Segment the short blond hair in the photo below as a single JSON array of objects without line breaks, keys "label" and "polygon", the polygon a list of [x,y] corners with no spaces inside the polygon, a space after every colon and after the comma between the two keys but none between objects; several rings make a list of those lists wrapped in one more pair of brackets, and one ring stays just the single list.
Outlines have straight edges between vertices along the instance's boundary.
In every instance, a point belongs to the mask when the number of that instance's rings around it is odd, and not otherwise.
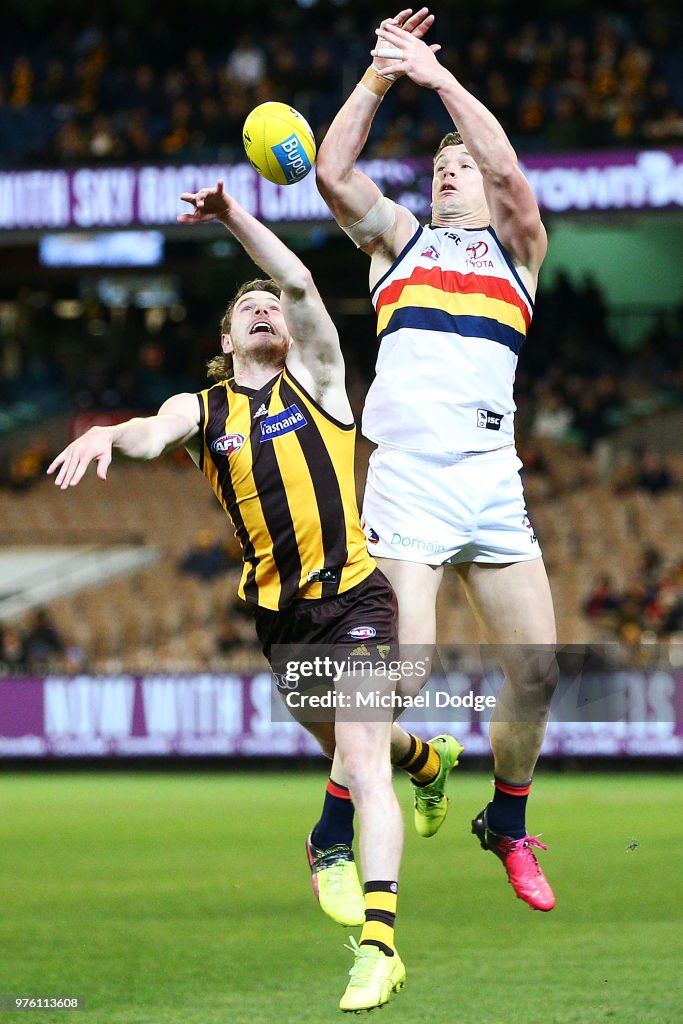
[{"label": "short blond hair", "polygon": [[461,145],[465,143],[459,132],[457,130],[450,132],[443,137],[438,146],[434,155],[434,163],[437,160],[442,150],[449,146]]}]

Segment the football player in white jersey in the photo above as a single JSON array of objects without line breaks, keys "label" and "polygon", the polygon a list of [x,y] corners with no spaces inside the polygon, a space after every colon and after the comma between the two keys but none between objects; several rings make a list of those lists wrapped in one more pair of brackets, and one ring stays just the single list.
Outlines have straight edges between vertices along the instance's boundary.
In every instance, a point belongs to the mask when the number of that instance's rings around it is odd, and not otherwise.
[{"label": "football player in white jersey", "polygon": [[[370,258],[370,285],[378,315],[379,351],[376,376],[366,403],[362,431],[379,446],[370,461],[363,512],[372,551],[397,593],[401,644],[434,645],[436,637],[436,600],[445,564],[454,564],[486,640],[496,646],[506,676],[489,730],[495,768],[494,797],[472,822],[472,831],[503,863],[516,894],[534,909],[551,911],[556,901],[533,852],[541,844],[526,832],[526,803],[545,732],[548,709],[557,678],[553,602],[540,550],[526,511],[514,442],[512,390],[517,357],[531,318],[539,269],[546,254],[547,240],[536,200],[504,131],[494,116],[436,59],[438,48],[422,41],[435,18],[424,8],[404,11],[379,25],[372,63],[336,117],[320,148],[316,168],[318,186],[339,225]],[[431,225],[422,229],[408,209],[392,203],[356,165],[385,92],[401,74],[437,93],[457,128],[440,145],[434,164]]]}]

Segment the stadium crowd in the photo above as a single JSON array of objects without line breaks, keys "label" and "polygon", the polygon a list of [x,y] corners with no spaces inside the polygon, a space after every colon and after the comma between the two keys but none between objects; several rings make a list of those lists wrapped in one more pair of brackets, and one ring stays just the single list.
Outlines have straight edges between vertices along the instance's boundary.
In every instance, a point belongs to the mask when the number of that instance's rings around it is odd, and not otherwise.
[{"label": "stadium crowd", "polygon": [[[526,487],[531,513],[546,527],[540,534],[545,549],[558,552],[549,568],[561,593],[567,557],[586,559],[568,604],[577,630],[582,615],[589,636],[604,641],[671,640],[683,634],[683,568],[672,552],[660,550],[656,541],[645,548],[635,572],[618,560],[635,549],[633,538],[643,537],[643,520],[656,521],[661,503],[678,519],[683,485],[680,461],[659,450],[645,435],[637,444],[620,442],[620,431],[628,423],[645,426],[664,409],[667,416],[680,415],[683,394],[683,308],[654,323],[640,339],[640,345],[625,353],[613,328],[603,294],[591,278],[577,282],[560,273],[538,296],[538,311],[521,355],[517,376],[518,446],[525,465]],[[0,319],[1,385],[5,397],[21,392],[26,399],[43,388],[59,389],[63,408],[87,415],[104,410],[109,416],[129,410],[154,411],[170,392],[186,389],[196,391],[204,382],[204,359],[214,354],[218,311],[185,296],[183,318],[158,322],[156,334],[145,321],[146,312],[132,307],[124,315],[100,302],[21,294],[21,315]],[[258,654],[251,621],[234,599],[237,553],[219,525],[205,527],[193,517],[185,548],[169,555],[161,589],[182,596],[181,613],[156,647],[149,647],[153,626],[149,625],[138,663],[142,671],[153,664],[180,663],[185,656],[188,669],[248,662]],[[43,474],[54,453],[45,448],[45,437],[23,448],[14,443],[2,464],[2,484],[19,500],[28,525],[33,492],[38,503],[54,497],[51,482]],[[358,416],[370,378],[363,351],[371,334],[371,320],[359,331],[351,318],[344,343],[351,392]],[[181,501],[196,471],[180,452],[168,457],[167,501]],[[89,640],[70,635],[62,649],[51,651],[50,664],[60,671],[82,671]],[[599,499],[618,511],[624,522],[622,551],[598,525],[608,510],[596,504]],[[112,633],[111,606],[137,599],[137,585],[107,606],[106,632]],[[9,627],[5,644],[16,661],[22,625]],[[56,304],[73,302],[80,316],[65,321],[54,313]],[[552,537],[548,546],[543,533],[563,526],[565,537]],[[588,511],[569,507],[584,492]],[[112,667],[111,653],[87,662]],[[163,595],[152,589],[144,603],[152,607]],[[182,653],[170,646],[182,634],[188,640]],[[586,575],[604,569],[589,590]],[[87,619],[85,607],[65,622]],[[117,475],[106,485],[128,487]],[[596,549],[590,533],[604,534]],[[150,543],[156,543],[158,532],[150,525]],[[19,661],[27,669],[28,661],[20,652]]]},{"label": "stadium crowd", "polygon": [[605,636],[617,638],[626,643],[638,643],[644,640],[667,640],[683,633],[683,560],[668,564],[656,548],[646,547],[642,553],[638,571],[624,588],[618,586],[609,574],[599,574],[584,603],[584,614],[603,631]]},{"label": "stadium crowd", "polygon": [[[241,130],[246,114],[258,103],[273,99],[290,103],[307,116],[319,141],[344,97],[368,63],[369,43],[379,14],[372,4],[273,5],[267,31],[243,13],[228,20],[216,12],[202,24],[180,33],[169,19],[154,17],[134,23],[117,10],[115,22],[96,16],[78,23],[64,14],[55,33],[20,32],[14,24],[0,45],[0,165],[44,166],[99,162],[242,159]],[[520,18],[517,12],[438,10],[433,35],[443,46],[442,58],[464,84],[494,112],[520,151],[587,149],[644,144],[673,145],[683,141],[683,23],[675,7],[650,3],[627,13],[578,3],[571,16],[553,14],[552,4],[543,15]],[[368,156],[429,155],[449,126],[439,99],[405,79],[390,92],[377,118]]]},{"label": "stadium crowd", "polygon": [[[75,292],[69,298],[42,290],[23,290],[16,299],[0,303],[0,403],[7,408],[21,400],[32,401],[44,415],[43,395],[62,410],[155,410],[169,394],[203,386],[205,361],[214,355],[223,295],[215,295],[211,306],[188,284],[172,309],[109,306],[94,294],[82,300]],[[517,372],[518,429],[530,467],[542,472],[541,448],[546,441],[574,443],[590,454],[600,440],[638,414],[676,405],[683,399],[683,304],[672,315],[658,317],[627,353],[610,320],[604,296],[593,278],[574,283],[565,273],[558,273],[553,282],[539,291],[535,318]],[[359,415],[372,371],[366,339],[374,331],[371,320],[359,331],[356,317],[339,319],[355,411]],[[18,452],[0,471],[0,481],[19,490],[40,474],[48,454],[40,449],[21,462]],[[630,487],[641,472],[632,462],[619,468],[615,486]]]}]

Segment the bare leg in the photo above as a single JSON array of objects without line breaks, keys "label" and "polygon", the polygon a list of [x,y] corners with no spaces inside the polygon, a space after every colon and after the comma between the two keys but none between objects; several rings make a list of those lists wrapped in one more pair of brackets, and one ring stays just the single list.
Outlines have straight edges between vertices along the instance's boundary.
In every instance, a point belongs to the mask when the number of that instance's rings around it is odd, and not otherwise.
[{"label": "bare leg", "polygon": [[468,564],[458,569],[465,586],[468,599],[487,639],[499,647],[498,654],[506,677],[490,728],[490,736],[496,775],[512,783],[525,783],[532,777],[545,735],[548,711],[557,680],[557,671],[554,648],[556,637],[552,599],[543,561],[539,559],[503,565]]},{"label": "bare leg", "polygon": [[[378,563],[382,571],[388,578],[396,594],[399,608],[399,641],[402,659],[414,662],[422,660],[431,661],[436,640],[436,600],[443,574],[443,567],[437,567],[401,560],[378,558]],[[429,671],[426,675],[402,679],[398,691],[405,695],[416,695],[425,684],[429,676]],[[392,740],[392,747],[398,742],[396,733]]]},{"label": "bare leg", "polygon": [[436,641],[436,599],[443,575],[443,567],[395,559],[378,558],[377,563],[395,591],[399,607],[399,640],[402,645],[434,645]]},{"label": "bare leg", "polygon": [[357,813],[360,829],[359,845],[363,879],[398,880],[403,838],[402,815],[393,789],[389,747],[391,722],[353,722],[337,721],[336,728],[337,754],[341,761]]}]

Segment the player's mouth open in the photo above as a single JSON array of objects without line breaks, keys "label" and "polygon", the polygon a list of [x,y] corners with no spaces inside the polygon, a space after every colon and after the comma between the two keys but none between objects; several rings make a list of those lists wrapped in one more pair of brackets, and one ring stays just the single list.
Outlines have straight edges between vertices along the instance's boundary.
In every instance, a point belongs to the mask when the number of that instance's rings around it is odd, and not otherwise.
[{"label": "player's mouth open", "polygon": [[255,323],[250,329],[249,334],[251,335],[257,333],[266,333],[275,334],[274,330],[270,324],[264,321],[260,321]]}]

